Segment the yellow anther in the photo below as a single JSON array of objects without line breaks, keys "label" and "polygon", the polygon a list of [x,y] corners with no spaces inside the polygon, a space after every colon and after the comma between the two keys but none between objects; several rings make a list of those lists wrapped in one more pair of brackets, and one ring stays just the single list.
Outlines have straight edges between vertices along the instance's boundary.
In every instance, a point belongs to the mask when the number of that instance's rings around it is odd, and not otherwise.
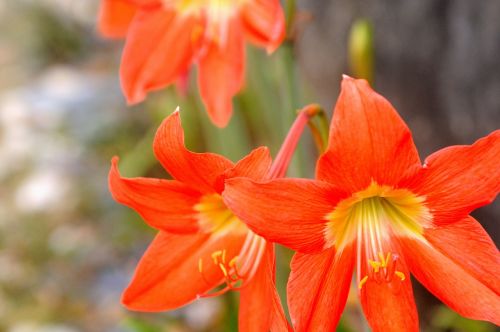
[{"label": "yellow anther", "polygon": [[226,261],[226,251],[225,248],[222,252],[222,263],[224,263],[225,265]]},{"label": "yellow anther", "polygon": [[238,259],[238,256],[234,256],[236,257],[233,257],[230,261],[228,265],[229,265],[230,268],[235,267],[236,264]]},{"label": "yellow anther", "polygon": [[219,263],[219,267],[226,278],[228,277],[228,273],[226,267],[221,263]]},{"label": "yellow anther", "polygon": [[219,262],[219,258],[222,254],[222,252],[223,251],[219,250],[214,252],[211,254],[211,256],[213,260],[214,264],[218,264]]},{"label": "yellow anther", "polygon": [[199,258],[198,263],[198,269],[201,274],[203,271],[203,263],[202,258]]},{"label": "yellow anther", "polygon": [[393,273],[401,279],[401,281],[403,281],[407,278],[406,277],[404,273],[399,271],[396,271]]},{"label": "yellow anther", "polygon": [[384,254],[381,252],[379,252],[378,255],[379,258],[381,263],[381,267],[385,268],[386,267],[388,266],[389,261],[391,257],[391,253],[389,252],[388,251],[387,256],[384,257]]},{"label": "yellow anther", "polygon": [[367,281],[368,280],[368,276],[366,276],[362,278],[359,283],[358,288],[361,290],[363,286]]},{"label": "yellow anther", "polygon": [[375,261],[369,260],[369,263],[372,267],[375,273],[378,273],[380,268],[380,266],[382,266],[384,265],[377,261]]},{"label": "yellow anther", "polygon": [[386,257],[384,267],[387,267],[391,258],[391,252],[388,252]]}]

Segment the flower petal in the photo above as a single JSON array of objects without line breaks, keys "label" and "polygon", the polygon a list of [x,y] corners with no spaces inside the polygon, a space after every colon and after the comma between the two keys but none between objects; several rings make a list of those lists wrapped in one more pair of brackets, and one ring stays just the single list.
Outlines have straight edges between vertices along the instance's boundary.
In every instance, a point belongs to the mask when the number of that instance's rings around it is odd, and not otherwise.
[{"label": "flower petal", "polygon": [[353,248],[349,246],[341,253],[336,253],[333,247],[315,255],[296,253],[292,260],[290,278],[287,286],[288,304],[293,324],[296,332],[317,331],[334,331],[337,325],[346,302],[350,287],[355,258]]},{"label": "flower petal", "polygon": [[252,279],[240,292],[239,327],[240,332],[260,331],[265,332],[271,331],[276,332],[288,331],[290,329],[283,310],[275,285],[275,257],[274,248],[271,243],[267,243],[267,247],[262,261],[258,270]]},{"label": "flower petal", "polygon": [[298,251],[309,253],[317,252],[323,249],[325,242],[324,232],[326,223],[325,216],[334,209],[335,205],[344,195],[326,183],[312,180],[300,179],[279,179],[264,183],[257,183],[245,178],[235,178],[226,180],[226,185],[223,194],[224,201],[231,210],[256,233],[273,242],[277,242]]},{"label": "flower petal", "polygon": [[435,248],[430,244],[417,240],[408,238],[400,241],[404,252],[405,260],[414,276],[432,293],[452,309],[465,317],[478,320],[485,320],[500,325],[500,297],[491,289],[486,286],[472,274],[462,266],[458,264]]},{"label": "flower petal", "polygon": [[98,30],[101,35],[110,38],[122,38],[126,36],[130,24],[136,12],[136,6],[128,1],[126,0],[102,0],[100,4],[98,19]]},{"label": "flower petal", "polygon": [[452,224],[446,225],[431,229],[426,229],[424,235],[431,245],[449,258],[485,285],[500,295],[500,253],[489,236],[477,221],[473,217],[469,216],[461,220]]},{"label": "flower petal", "polygon": [[225,127],[230,119],[232,112],[232,97],[241,89],[244,80],[245,60],[245,52],[244,35],[239,21],[233,18],[219,24],[227,24],[219,29],[228,32],[218,40],[212,40],[208,46],[205,54],[200,58],[199,65],[199,74],[198,79],[201,97],[211,119],[214,124],[220,127]]},{"label": "flower petal", "polygon": [[112,165],[108,176],[109,189],[113,197],[116,201],[125,205],[135,210],[150,226],[160,230],[178,233],[191,233],[198,230],[198,223],[193,206],[199,202],[201,195],[199,192],[177,181],[173,181],[149,178],[122,178],[117,167],[118,157],[112,158]]},{"label": "flower petal", "polygon": [[268,147],[259,147],[250,152],[249,154],[236,163],[234,167],[226,171],[224,175],[225,178],[240,177],[245,177],[256,180],[260,180],[264,178],[267,174],[270,168],[272,161]]},{"label": "flower petal", "polygon": [[174,82],[183,73],[187,71],[193,59],[194,54],[198,47],[196,40],[193,36],[199,24],[193,15],[177,15],[173,9],[159,8],[151,9],[141,8],[137,13],[129,29],[122,59],[121,70],[121,81],[123,90],[129,103],[137,103],[145,99],[147,92],[162,88]]},{"label": "flower petal", "polygon": [[[223,273],[212,261],[211,254],[216,251],[225,249],[228,257],[233,257],[238,254],[245,238],[245,234],[216,237],[201,233],[190,235],[177,235],[164,232],[160,232],[145,253],[138,265],[135,274],[131,283],[124,293],[122,299],[122,303],[131,310],[146,311],[160,311],[172,309],[185,305],[196,299],[198,295],[202,295],[223,282]],[[202,258],[202,272],[199,271],[199,262]]]},{"label": "flower petal", "polygon": [[366,188],[373,180],[382,185],[397,185],[400,180],[418,170],[421,166],[417,151],[412,139],[411,132],[392,106],[385,98],[373,91],[365,80],[357,80],[344,76],[341,93],[335,108],[330,130],[329,145],[327,150],[318,161],[317,178],[334,184],[340,188],[349,192],[355,192]]},{"label": "flower petal", "polygon": [[[419,324],[418,315],[414,299],[410,277],[408,269],[402,260],[398,260],[397,270],[405,275],[405,280],[401,280],[398,276],[394,276],[390,282],[378,282],[369,278],[359,292],[360,298],[364,313],[373,332],[398,332],[402,331],[413,332],[419,332]],[[360,274],[365,276],[365,271]]]},{"label": "flower petal", "polygon": [[267,48],[268,53],[273,52],[281,43],[285,36],[285,17],[279,0],[256,0],[245,2],[241,10],[241,16],[247,37],[254,43]]},{"label": "flower petal", "polygon": [[217,180],[224,172],[234,166],[232,162],[225,158],[219,155],[211,153],[195,153],[187,150],[184,144],[184,132],[181,123],[179,112],[178,110],[165,119],[159,128],[156,134],[153,146],[156,157],[170,174],[174,178],[179,181],[198,189],[200,191],[206,193],[216,192]]},{"label": "flower petal", "polygon": [[436,152],[426,159],[425,166],[415,178],[416,183],[409,184],[415,192],[426,196],[426,202],[435,217],[435,221],[444,224],[458,221],[465,217],[474,209],[492,202],[500,190],[500,130],[498,130],[468,146],[452,146]]}]

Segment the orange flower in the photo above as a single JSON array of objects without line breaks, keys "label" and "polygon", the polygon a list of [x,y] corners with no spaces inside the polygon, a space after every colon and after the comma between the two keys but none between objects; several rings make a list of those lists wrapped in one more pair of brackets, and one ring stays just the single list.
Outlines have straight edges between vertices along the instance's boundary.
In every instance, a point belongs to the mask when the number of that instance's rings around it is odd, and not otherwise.
[{"label": "orange flower", "polygon": [[245,62],[245,38],[272,53],[283,40],[285,31],[284,16],[279,0],[102,0],[99,21],[99,29],[103,35],[113,37],[126,36],[126,43],[123,54],[121,68],[121,76],[122,88],[129,103],[137,103],[143,100],[149,91],[160,89],[172,83],[195,63],[199,63],[198,81],[201,95],[210,117],[215,124],[223,128],[228,122],[232,112],[231,98],[242,88],[244,80]]},{"label": "orange flower", "polygon": [[364,312],[373,331],[419,331],[418,320],[410,279],[410,273],[443,302],[463,316],[500,324],[500,253],[477,221],[469,215],[471,211],[494,200],[500,189],[500,129],[470,146],[454,146],[439,151],[428,157],[422,166],[410,132],[388,101],[372,90],[366,81],[345,77],[332,122],[328,148],[317,163],[317,180],[295,179],[278,179],[268,182],[240,178],[227,180],[223,196],[225,204],[255,232],[269,240],[284,244],[298,251],[292,262],[292,271],[288,285],[288,299],[292,320],[297,331],[334,331],[345,305],[353,273],[356,269],[359,294]]},{"label": "orange flower", "polygon": [[240,331],[287,331],[288,326],[275,286],[275,257],[273,245],[251,231],[224,204],[221,194],[226,179],[237,177],[247,177],[258,180],[283,176],[302,131],[312,112],[307,108],[298,117],[272,166],[268,149],[263,147],[257,149],[235,164],[218,154],[189,152],[184,146],[184,136],[178,112],[168,117],[159,128],[154,141],[154,151],[157,158],[175,180],[166,180],[143,178],[130,179],[121,177],[117,168],[118,159],[114,157],[109,175],[109,188],[115,200],[136,210],[148,224],[160,231],[140,261],[132,281],[123,296],[123,302],[128,309],[144,311],[159,311],[173,309],[184,305],[200,297],[217,295],[230,290],[240,290],[240,306],[239,323]]}]

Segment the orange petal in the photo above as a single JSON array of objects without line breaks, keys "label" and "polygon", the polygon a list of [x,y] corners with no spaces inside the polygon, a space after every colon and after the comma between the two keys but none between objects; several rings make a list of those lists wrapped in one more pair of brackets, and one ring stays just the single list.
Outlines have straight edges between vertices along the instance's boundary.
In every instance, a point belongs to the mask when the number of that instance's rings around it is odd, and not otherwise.
[{"label": "orange petal", "polygon": [[226,170],[230,169],[234,166],[232,162],[225,158],[219,155],[211,153],[195,153],[187,150],[184,144],[184,132],[181,123],[179,112],[176,111],[165,119],[159,128],[156,134],[153,146],[156,157],[167,171],[177,180],[193,187],[204,193],[217,192],[217,180]]},{"label": "orange petal", "polygon": [[438,250],[449,258],[497,294],[500,295],[500,253],[489,236],[477,221],[473,217],[469,216],[452,224],[441,226],[434,229],[426,229],[424,235],[434,248]]},{"label": "orange petal", "polygon": [[415,192],[425,195],[427,204],[433,213],[436,221],[442,224],[455,222],[465,217],[474,209],[492,202],[500,190],[500,130],[498,130],[468,146],[452,146],[436,152],[426,159],[425,166],[415,178],[416,183],[409,184]]},{"label": "orange petal", "polygon": [[199,62],[199,74],[198,79],[201,97],[211,119],[214,124],[220,127],[225,127],[230,119],[232,112],[232,97],[241,89],[244,80],[245,60],[245,54],[244,35],[239,21],[234,18],[228,20],[225,27],[227,34],[223,40],[212,41],[208,46],[206,52],[201,58]]},{"label": "orange petal", "polygon": [[241,16],[247,37],[254,43],[259,46],[266,47],[269,53],[273,52],[281,43],[285,36],[285,17],[279,0],[255,0],[245,2],[241,10]]},{"label": "orange petal", "polygon": [[335,108],[330,130],[329,145],[327,151],[318,161],[317,178],[334,184],[340,188],[349,192],[355,192],[366,188],[373,180],[382,185],[396,185],[400,180],[418,170],[421,166],[417,151],[412,139],[411,132],[392,106],[385,98],[373,91],[365,80],[356,80],[345,76],[342,82],[342,89]]},{"label": "orange petal", "polygon": [[288,304],[293,324],[296,332],[321,331],[334,331],[337,325],[346,302],[350,287],[355,258],[353,247],[346,247],[342,253],[336,253],[333,248],[314,255],[296,253],[292,260],[290,278],[287,286]]},{"label": "orange petal", "polygon": [[451,308],[463,316],[472,319],[490,321],[500,326],[500,297],[491,289],[485,285],[466,269],[462,265],[458,264],[435,248],[430,244],[422,242],[418,240],[407,238],[400,241],[404,250],[404,254],[405,260],[414,276],[433,294]]},{"label": "orange petal", "polygon": [[123,52],[121,68],[121,81],[123,90],[129,103],[137,103],[143,100],[148,92],[162,88],[174,82],[182,74],[187,71],[193,60],[194,53],[199,49],[197,43],[193,35],[198,25],[197,19],[191,15],[177,15],[174,11],[160,7],[152,9],[145,8],[138,11],[129,29],[125,47]]},{"label": "orange petal", "polygon": [[[124,293],[122,299],[122,303],[131,310],[146,311],[160,311],[174,309],[189,303],[222,283],[223,275],[221,271],[212,261],[211,254],[216,251],[225,249],[228,258],[237,255],[242,246],[246,234],[234,235],[229,234],[222,237],[211,237],[207,234],[183,235],[178,235],[160,232],[145,253],[138,265],[131,283]],[[199,262],[202,258],[202,272],[199,271]]]},{"label": "orange petal", "polygon": [[244,178],[227,179],[223,197],[226,205],[256,233],[273,242],[277,242],[298,251],[309,253],[321,251],[324,247],[325,241],[324,233],[326,226],[325,216],[334,209],[336,203],[345,196],[326,183],[312,180],[300,179],[279,179],[264,183],[257,183]]},{"label": "orange petal", "polygon": [[102,0],[100,4],[98,19],[98,30],[101,35],[110,38],[122,38],[126,36],[130,24],[136,12],[136,5],[132,4],[126,0]]},{"label": "orange petal", "polygon": [[177,181],[173,181],[149,178],[122,178],[117,167],[118,158],[114,157],[112,161],[112,165],[108,176],[109,189],[114,199],[118,202],[130,207],[140,214],[145,221],[152,227],[162,230],[178,233],[190,233],[198,230],[198,225],[193,206],[198,203],[201,196],[199,192]]},{"label": "orange petal", "polygon": [[240,292],[239,327],[239,332],[245,332],[260,331],[265,332],[270,331],[274,332],[289,331],[290,329],[283,310],[275,285],[275,259],[274,248],[272,244],[268,243],[266,248],[265,255],[258,270],[252,279]]},{"label": "orange petal", "polygon": [[270,168],[272,161],[268,147],[259,147],[237,162],[235,166],[227,171],[224,175],[225,178],[240,177],[245,177],[250,178],[256,180],[260,180],[264,178],[267,174]]},{"label": "orange petal", "polygon": [[[397,265],[397,271],[402,272],[406,278],[403,281],[395,274],[390,282],[378,282],[369,278],[359,291],[360,298],[364,313],[373,332],[398,332],[402,331],[409,332],[419,332],[419,326],[418,315],[413,294],[409,271],[401,258]],[[365,276],[367,272],[363,270],[359,275]]]}]

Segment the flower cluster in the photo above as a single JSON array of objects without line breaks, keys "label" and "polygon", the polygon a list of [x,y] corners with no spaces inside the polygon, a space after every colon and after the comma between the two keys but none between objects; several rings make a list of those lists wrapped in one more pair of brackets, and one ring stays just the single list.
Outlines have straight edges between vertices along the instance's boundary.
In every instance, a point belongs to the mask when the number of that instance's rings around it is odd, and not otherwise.
[{"label": "flower cluster", "polygon": [[[468,146],[454,146],[439,150],[421,162],[410,131],[389,102],[373,90],[366,81],[344,76],[331,123],[327,148],[318,159],[315,179],[285,178],[287,168],[305,124],[319,111],[314,105],[302,109],[273,163],[266,147],[257,148],[236,163],[216,154],[192,152],[186,149],[178,110],[161,123],[154,141],[154,154],[173,179],[125,178],[120,175],[115,156],[109,175],[109,188],[115,200],[134,209],[158,234],[145,253],[123,298],[124,305],[132,310],[161,311],[181,307],[201,297],[217,296],[231,290],[240,291],[239,331],[331,331],[336,328],[349,294],[351,282],[355,283],[364,314],[373,331],[419,331],[419,323],[410,276],[414,277],[440,300],[464,317],[500,324],[500,254],[494,243],[470,212],[493,201],[500,190],[500,129]],[[271,51],[280,44],[284,31],[283,14],[278,0],[103,0],[100,27],[103,34],[127,37],[121,72],[124,91],[130,103],[142,100],[147,92],[170,84],[196,61],[199,65],[200,91],[212,120],[219,126],[226,125],[231,111],[231,98],[243,84],[244,36]],[[287,290],[291,324],[287,322],[275,284],[275,242],[295,250]]]}]

